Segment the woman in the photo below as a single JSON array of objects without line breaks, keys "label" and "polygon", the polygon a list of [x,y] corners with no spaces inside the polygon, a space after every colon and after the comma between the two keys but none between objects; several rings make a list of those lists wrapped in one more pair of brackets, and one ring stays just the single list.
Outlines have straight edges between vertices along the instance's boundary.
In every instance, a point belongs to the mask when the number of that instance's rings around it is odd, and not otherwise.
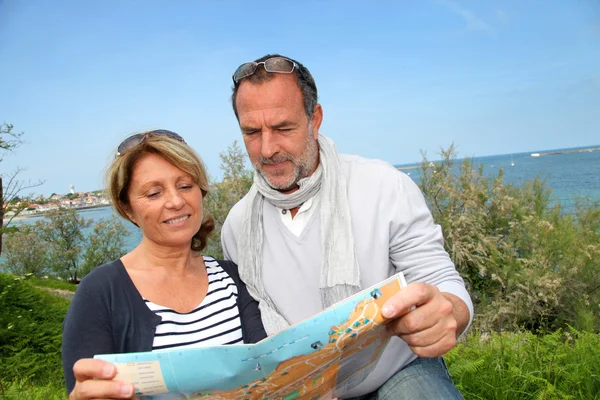
[{"label": "woman", "polygon": [[63,325],[63,366],[70,399],[117,398],[133,397],[133,386],[111,380],[117,371],[113,364],[90,358],[97,354],[123,353],[238,343],[253,343],[265,337],[257,304],[250,296],[239,278],[235,264],[203,256],[199,252],[205,248],[208,236],[214,228],[213,217],[203,212],[203,201],[208,189],[208,179],[204,166],[193,150],[175,132],[156,130],[130,136],[118,148],[118,152],[107,173],[107,184],[113,205],[119,214],[139,227],[142,233],[141,244],[120,259],[95,269],[82,280],[73,299]]}]

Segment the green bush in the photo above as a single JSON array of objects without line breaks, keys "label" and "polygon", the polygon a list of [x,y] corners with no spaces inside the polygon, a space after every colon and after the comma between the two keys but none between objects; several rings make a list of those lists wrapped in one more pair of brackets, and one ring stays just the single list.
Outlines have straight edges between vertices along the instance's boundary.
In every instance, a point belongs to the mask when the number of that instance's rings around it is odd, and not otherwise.
[{"label": "green bush", "polygon": [[51,294],[34,286],[22,278],[0,273],[0,343],[0,395],[5,396],[8,391],[16,392],[18,388],[35,386],[46,387],[60,387],[64,383],[61,360],[61,326],[69,304],[68,300]]},{"label": "green bush", "polygon": [[529,332],[513,333],[471,334],[464,343],[459,343],[446,357],[454,382],[467,400],[472,399],[600,399],[600,335],[568,329],[545,335],[535,335]]},{"label": "green bush", "polygon": [[549,332],[569,325],[581,330],[600,331],[600,202],[580,201],[574,213],[564,213],[559,205],[552,205],[551,191],[542,180],[536,179],[519,187],[504,183],[502,168],[494,177],[486,177],[482,166],[477,166],[468,158],[457,165],[455,150],[442,150],[442,161],[432,164],[425,156],[421,168],[420,187],[436,221],[442,228],[446,249],[466,283],[476,306],[475,327],[490,331],[516,331],[520,329]]},{"label": "green bush", "polygon": [[63,400],[67,397],[64,386],[53,384],[49,384],[37,386],[21,382],[11,382],[4,388],[0,387],[0,399],[13,400]]}]

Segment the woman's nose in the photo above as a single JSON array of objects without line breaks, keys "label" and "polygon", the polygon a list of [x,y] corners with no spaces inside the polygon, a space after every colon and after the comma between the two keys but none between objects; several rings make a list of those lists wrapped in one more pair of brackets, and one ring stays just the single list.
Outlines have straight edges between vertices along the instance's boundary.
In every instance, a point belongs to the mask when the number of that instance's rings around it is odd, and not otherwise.
[{"label": "woman's nose", "polygon": [[167,208],[169,205],[173,208],[178,209],[182,207],[185,203],[184,199],[179,192],[176,191],[172,193],[169,196],[167,203]]}]

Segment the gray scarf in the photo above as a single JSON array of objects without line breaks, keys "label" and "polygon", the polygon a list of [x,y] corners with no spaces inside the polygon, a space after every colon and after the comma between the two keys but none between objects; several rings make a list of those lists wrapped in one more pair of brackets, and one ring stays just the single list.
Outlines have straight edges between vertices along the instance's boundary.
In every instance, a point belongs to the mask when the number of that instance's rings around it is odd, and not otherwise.
[{"label": "gray scarf", "polygon": [[271,188],[265,179],[255,171],[253,184],[248,194],[248,199],[238,243],[238,264],[241,279],[245,282],[251,295],[258,301],[263,323],[268,334],[271,335],[290,326],[289,322],[283,317],[265,290],[262,277],[263,215],[263,206],[265,200],[278,208],[291,209],[299,206],[312,197],[319,196],[321,237],[324,252],[320,286],[322,304],[325,308],[360,291],[360,280],[359,269],[355,256],[353,236],[346,190],[346,182],[341,170],[337,151],[332,141],[320,134],[318,138],[320,163],[316,171],[310,176],[299,181],[299,190],[290,194],[284,194]]}]

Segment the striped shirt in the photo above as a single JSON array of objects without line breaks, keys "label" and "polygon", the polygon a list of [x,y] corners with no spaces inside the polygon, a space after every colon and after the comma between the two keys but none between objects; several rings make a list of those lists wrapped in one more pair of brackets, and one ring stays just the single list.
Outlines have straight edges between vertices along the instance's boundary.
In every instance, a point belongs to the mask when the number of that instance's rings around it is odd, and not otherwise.
[{"label": "striped shirt", "polygon": [[221,345],[243,343],[240,315],[237,303],[238,291],[234,281],[221,267],[215,259],[211,257],[204,256],[208,278],[208,289],[207,294],[198,307],[188,313],[180,313],[166,307],[158,305],[144,299],[147,306],[162,319],[156,329],[152,351],[174,348],[190,348],[211,345]]}]

